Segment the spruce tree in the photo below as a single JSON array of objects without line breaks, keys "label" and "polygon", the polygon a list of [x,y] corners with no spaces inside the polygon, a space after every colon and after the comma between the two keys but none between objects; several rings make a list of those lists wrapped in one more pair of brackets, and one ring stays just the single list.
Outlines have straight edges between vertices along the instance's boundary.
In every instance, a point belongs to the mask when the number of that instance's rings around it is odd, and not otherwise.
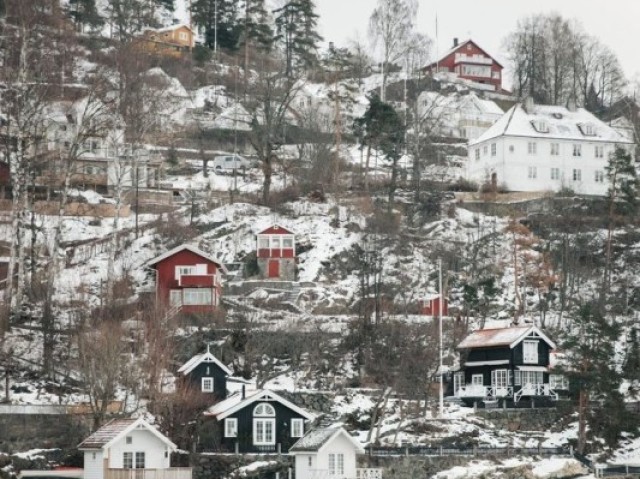
[{"label": "spruce tree", "polygon": [[193,22],[199,27],[204,30],[205,39],[205,43],[209,48],[213,49],[216,44],[217,38],[217,47],[233,51],[237,50],[241,30],[241,26],[238,20],[238,13],[239,3],[235,0],[194,0],[192,4],[192,14]]},{"label": "spruce tree", "polygon": [[242,24],[241,37],[241,43],[244,49],[245,88],[247,86],[249,65],[250,50],[255,49],[265,51],[269,51],[273,43],[273,33],[265,5],[265,0],[244,0],[244,19]]},{"label": "spruce tree", "polygon": [[95,0],[69,0],[69,14],[81,31],[87,26],[91,29],[95,29],[101,26],[105,22],[97,11]]},{"label": "spruce tree", "polygon": [[286,74],[290,76],[295,67],[307,68],[315,64],[317,60],[317,45],[322,39],[317,30],[317,22],[319,17],[315,12],[315,6],[313,0],[288,0],[284,6],[274,11],[277,34],[274,39],[282,44],[286,59]]},{"label": "spruce tree", "polygon": [[633,384],[634,388],[638,388],[640,380],[640,339],[638,336],[638,330],[634,328],[630,331],[627,351],[623,368],[623,377]]}]

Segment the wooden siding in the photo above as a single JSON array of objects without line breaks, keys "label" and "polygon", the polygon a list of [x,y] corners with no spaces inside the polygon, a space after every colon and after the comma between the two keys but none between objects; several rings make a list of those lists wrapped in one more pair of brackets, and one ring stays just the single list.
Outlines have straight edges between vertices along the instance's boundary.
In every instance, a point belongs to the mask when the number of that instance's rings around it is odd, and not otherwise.
[{"label": "wooden siding", "polygon": [[227,398],[227,375],[217,364],[210,362],[202,362],[184,378],[195,388],[201,391],[201,386],[202,378],[209,377],[214,378],[214,391],[210,393],[202,393],[211,396],[213,400],[217,399],[221,400]]}]

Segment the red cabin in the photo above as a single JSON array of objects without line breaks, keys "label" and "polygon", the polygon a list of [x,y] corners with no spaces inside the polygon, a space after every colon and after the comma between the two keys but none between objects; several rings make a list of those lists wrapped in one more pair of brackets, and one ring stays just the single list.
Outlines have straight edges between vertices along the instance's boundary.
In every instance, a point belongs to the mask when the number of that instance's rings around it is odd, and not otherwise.
[{"label": "red cabin", "polygon": [[220,262],[194,247],[187,245],[182,245],[171,250],[150,261],[148,265],[156,269],[156,300],[165,306],[178,307],[184,312],[195,313],[212,311],[218,306],[222,292],[221,283],[221,273],[226,272],[225,268]]},{"label": "red cabin", "polygon": [[295,234],[289,230],[278,225],[273,225],[257,234],[257,260],[261,276],[266,279],[278,279],[291,281],[295,280]]},{"label": "red cabin", "polygon": [[[421,305],[421,314],[429,316],[433,316],[438,317],[440,313],[440,296],[435,296],[428,299],[424,300]],[[442,307],[442,313],[443,317],[449,315],[448,310],[448,301],[445,297]]]},{"label": "red cabin", "polygon": [[489,88],[496,91],[502,91],[502,74],[503,66],[481,48],[473,40],[467,40],[461,43],[455,38],[453,48],[443,55],[438,61],[426,66],[423,70],[427,73],[444,72],[451,72],[457,74],[458,77],[472,81],[476,83],[489,85]]}]

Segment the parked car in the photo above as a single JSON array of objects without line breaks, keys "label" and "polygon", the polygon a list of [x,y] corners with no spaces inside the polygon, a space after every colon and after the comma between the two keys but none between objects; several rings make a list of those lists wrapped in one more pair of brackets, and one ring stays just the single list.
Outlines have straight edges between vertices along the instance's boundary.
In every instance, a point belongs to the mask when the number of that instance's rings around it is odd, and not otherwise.
[{"label": "parked car", "polygon": [[248,169],[252,167],[252,163],[244,157],[237,155],[226,155],[224,156],[216,156],[212,163],[213,168],[216,173],[230,173],[234,170],[244,170]]}]

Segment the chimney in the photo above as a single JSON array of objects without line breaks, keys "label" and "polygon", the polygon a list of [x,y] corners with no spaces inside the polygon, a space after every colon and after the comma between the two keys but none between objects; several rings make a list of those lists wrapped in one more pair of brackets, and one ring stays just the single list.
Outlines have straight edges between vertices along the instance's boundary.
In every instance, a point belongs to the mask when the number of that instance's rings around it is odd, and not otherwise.
[{"label": "chimney", "polygon": [[459,44],[459,40],[456,36],[453,40],[453,46],[454,48],[458,46]]},{"label": "chimney", "polygon": [[335,47],[334,46],[334,42],[329,42],[329,51],[332,52],[333,52]]},{"label": "chimney", "polygon": [[529,114],[533,113],[534,103],[534,99],[530,96],[525,97],[524,106],[525,111]]},{"label": "chimney", "polygon": [[571,112],[575,112],[577,109],[576,101],[574,97],[570,97],[567,103],[567,109]]},{"label": "chimney", "polygon": [[246,387],[243,383],[241,391],[241,399],[244,400],[246,396],[245,386]]}]

